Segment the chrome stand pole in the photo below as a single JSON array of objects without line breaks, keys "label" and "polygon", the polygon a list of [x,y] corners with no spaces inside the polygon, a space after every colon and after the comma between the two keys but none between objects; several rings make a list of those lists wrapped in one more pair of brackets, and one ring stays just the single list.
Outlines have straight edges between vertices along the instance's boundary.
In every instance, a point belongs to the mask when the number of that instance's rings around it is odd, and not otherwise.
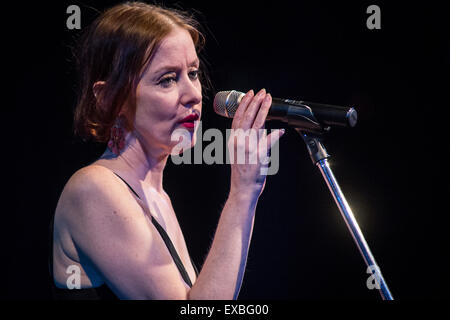
[{"label": "chrome stand pole", "polygon": [[306,143],[309,152],[313,163],[317,165],[330,190],[345,222],[366,264],[374,274],[375,286],[379,291],[383,300],[393,300],[393,297],[368,245],[355,218],[353,213],[344,195],[341,190],[335,177],[329,165],[327,158],[331,157],[327,153],[322,143],[319,138],[310,136],[297,129]]}]

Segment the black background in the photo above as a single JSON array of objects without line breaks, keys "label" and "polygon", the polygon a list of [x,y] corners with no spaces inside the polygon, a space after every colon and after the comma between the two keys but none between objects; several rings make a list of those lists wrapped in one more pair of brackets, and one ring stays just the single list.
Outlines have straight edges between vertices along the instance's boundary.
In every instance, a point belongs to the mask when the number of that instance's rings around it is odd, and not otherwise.
[{"label": "black background", "polygon": [[[165,1],[167,6],[198,10],[197,17],[206,28],[207,43],[204,54],[210,65],[210,73],[215,90],[237,89],[243,91],[264,88],[274,96],[352,106],[359,112],[358,126],[350,130],[333,130],[325,142],[333,169],[395,298],[402,299],[449,298],[449,281],[447,205],[450,187],[446,156],[450,51],[446,12],[441,3],[316,1],[286,2],[229,2]],[[63,186],[74,172],[100,155],[104,146],[83,143],[72,135],[72,111],[76,98],[76,76],[70,49],[80,31],[66,29],[66,7],[74,3],[81,7],[81,28],[86,27],[97,15],[96,11],[114,5],[117,1],[60,1],[54,4],[21,2],[3,11],[7,23],[3,46],[6,53],[5,68],[11,72],[3,105],[4,147],[2,151],[6,193],[2,215],[2,284],[7,288],[0,293],[7,299],[50,299],[47,266],[48,225]],[[240,299],[380,299],[378,292],[366,288],[366,267],[317,168],[312,165],[303,142],[294,130],[288,129],[280,142],[280,169],[277,175],[268,177],[265,190],[258,203],[254,232]],[[169,159],[165,173],[164,186],[171,198],[192,256],[199,266],[203,263],[227,194],[230,170],[227,165],[173,165]],[[229,128],[232,122],[213,114],[212,93],[203,106],[203,128]],[[381,7],[381,30],[368,30],[366,7],[375,3]]]}]

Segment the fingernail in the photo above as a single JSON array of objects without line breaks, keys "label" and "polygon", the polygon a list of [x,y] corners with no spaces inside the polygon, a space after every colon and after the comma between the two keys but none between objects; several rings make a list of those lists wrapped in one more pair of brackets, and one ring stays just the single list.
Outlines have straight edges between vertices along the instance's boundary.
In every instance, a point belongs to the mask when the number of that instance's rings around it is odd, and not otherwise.
[{"label": "fingernail", "polygon": [[281,135],[283,135],[285,133],[285,129],[283,127],[281,130],[280,128]]},{"label": "fingernail", "polygon": [[262,88],[258,94],[260,96],[264,95],[266,91],[263,87],[263,90]]},{"label": "fingernail", "polygon": [[254,95],[253,90],[251,90],[247,92],[242,99],[247,99],[247,100],[252,98]]}]

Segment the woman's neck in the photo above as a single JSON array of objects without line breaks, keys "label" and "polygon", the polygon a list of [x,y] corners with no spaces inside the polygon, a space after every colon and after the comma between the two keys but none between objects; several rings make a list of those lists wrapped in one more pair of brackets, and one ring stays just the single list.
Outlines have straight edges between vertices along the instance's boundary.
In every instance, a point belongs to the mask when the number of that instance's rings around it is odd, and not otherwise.
[{"label": "woman's neck", "polygon": [[99,160],[99,162],[107,161],[112,168],[112,169],[125,172],[148,187],[154,188],[158,192],[163,192],[163,186],[162,182],[163,178],[163,172],[169,155],[166,150],[154,148],[150,149],[145,147],[136,136],[133,132],[128,132],[125,138],[125,146],[121,153],[117,156],[107,148]]}]

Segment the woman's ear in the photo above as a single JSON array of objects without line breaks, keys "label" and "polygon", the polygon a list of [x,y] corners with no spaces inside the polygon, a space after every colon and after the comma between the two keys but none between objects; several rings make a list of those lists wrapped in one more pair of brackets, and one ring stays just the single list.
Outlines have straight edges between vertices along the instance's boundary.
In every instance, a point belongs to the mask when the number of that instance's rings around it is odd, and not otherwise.
[{"label": "woman's ear", "polygon": [[98,105],[100,106],[102,105],[102,101],[104,89],[106,82],[104,81],[98,81],[94,83],[92,89],[93,89],[93,93],[96,99]]}]

